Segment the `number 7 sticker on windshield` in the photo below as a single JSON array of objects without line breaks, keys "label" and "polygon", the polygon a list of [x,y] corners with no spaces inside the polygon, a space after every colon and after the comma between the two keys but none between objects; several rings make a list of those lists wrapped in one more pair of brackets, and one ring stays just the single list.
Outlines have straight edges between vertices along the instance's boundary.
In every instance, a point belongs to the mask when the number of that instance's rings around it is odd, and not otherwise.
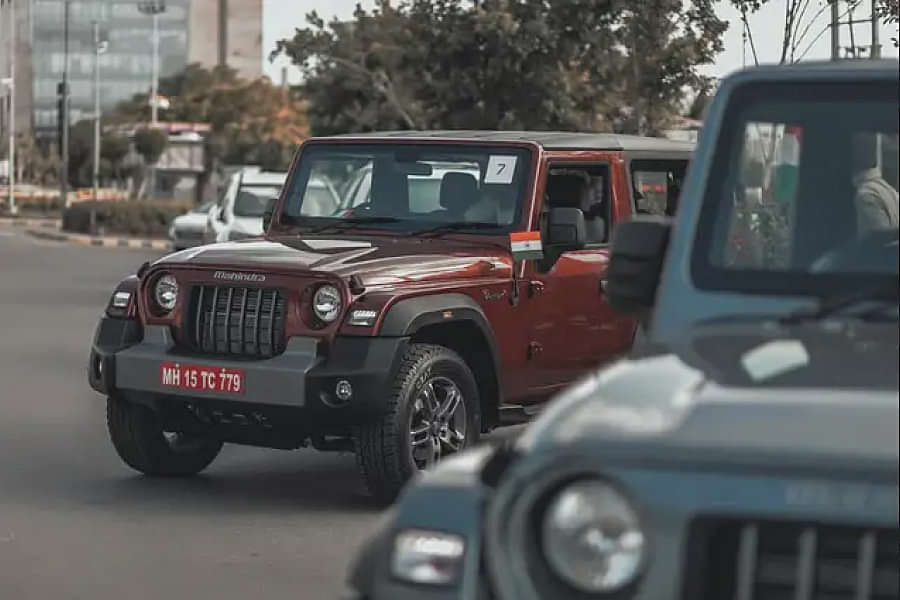
[{"label": "number 7 sticker on windshield", "polygon": [[512,183],[513,178],[517,161],[517,156],[511,155],[490,155],[484,179],[484,183],[489,184],[508,184]]}]

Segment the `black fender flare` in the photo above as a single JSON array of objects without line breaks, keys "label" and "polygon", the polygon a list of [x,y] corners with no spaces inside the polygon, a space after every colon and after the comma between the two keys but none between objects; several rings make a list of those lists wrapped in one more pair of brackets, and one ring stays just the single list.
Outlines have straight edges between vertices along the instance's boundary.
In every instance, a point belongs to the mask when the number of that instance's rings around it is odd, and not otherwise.
[{"label": "black fender flare", "polygon": [[497,390],[496,407],[502,405],[503,390],[501,372],[502,365],[493,329],[479,304],[469,295],[462,293],[439,293],[399,300],[389,308],[383,319],[379,335],[384,336],[411,336],[426,326],[464,321],[474,324],[481,332],[487,344],[493,364],[494,384]]}]

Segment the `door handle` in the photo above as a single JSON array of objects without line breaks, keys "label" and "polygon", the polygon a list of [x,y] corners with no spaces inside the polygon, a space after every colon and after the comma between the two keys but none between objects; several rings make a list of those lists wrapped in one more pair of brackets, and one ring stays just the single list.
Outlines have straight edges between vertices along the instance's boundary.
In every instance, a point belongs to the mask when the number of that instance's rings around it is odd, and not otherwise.
[{"label": "door handle", "polygon": [[533,297],[539,295],[543,293],[545,288],[545,284],[541,281],[535,280],[530,280],[528,286],[528,293],[529,297]]}]

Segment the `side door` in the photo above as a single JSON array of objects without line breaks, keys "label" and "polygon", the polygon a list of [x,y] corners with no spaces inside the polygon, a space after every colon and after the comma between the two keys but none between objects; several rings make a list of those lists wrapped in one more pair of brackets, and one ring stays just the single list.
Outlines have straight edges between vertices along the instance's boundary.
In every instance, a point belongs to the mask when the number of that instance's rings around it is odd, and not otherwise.
[{"label": "side door", "polygon": [[634,330],[634,319],[614,313],[604,298],[602,285],[607,273],[610,233],[616,221],[624,217],[620,206],[631,203],[623,197],[624,171],[622,160],[617,153],[594,153],[588,157],[575,160],[563,155],[552,155],[542,172],[543,183],[539,186],[542,204],[537,221],[541,226],[542,240],[546,240],[546,216],[552,207],[572,207],[581,209],[585,216],[587,245],[581,250],[563,252],[551,262],[547,260],[549,249],[545,247],[545,260],[527,262],[526,274],[531,306],[529,310],[531,338],[528,352],[533,365],[529,377],[532,390],[550,393],[568,384],[589,370],[624,353],[629,349]]}]

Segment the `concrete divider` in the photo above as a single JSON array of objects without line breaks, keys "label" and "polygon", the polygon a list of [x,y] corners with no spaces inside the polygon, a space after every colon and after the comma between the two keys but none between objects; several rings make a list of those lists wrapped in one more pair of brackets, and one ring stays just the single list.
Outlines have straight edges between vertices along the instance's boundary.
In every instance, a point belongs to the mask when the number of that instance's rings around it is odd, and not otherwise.
[{"label": "concrete divider", "polygon": [[172,250],[172,244],[168,240],[105,236],[94,236],[49,230],[43,229],[26,229],[25,233],[36,238],[70,243],[87,246],[111,247],[168,251]]}]

